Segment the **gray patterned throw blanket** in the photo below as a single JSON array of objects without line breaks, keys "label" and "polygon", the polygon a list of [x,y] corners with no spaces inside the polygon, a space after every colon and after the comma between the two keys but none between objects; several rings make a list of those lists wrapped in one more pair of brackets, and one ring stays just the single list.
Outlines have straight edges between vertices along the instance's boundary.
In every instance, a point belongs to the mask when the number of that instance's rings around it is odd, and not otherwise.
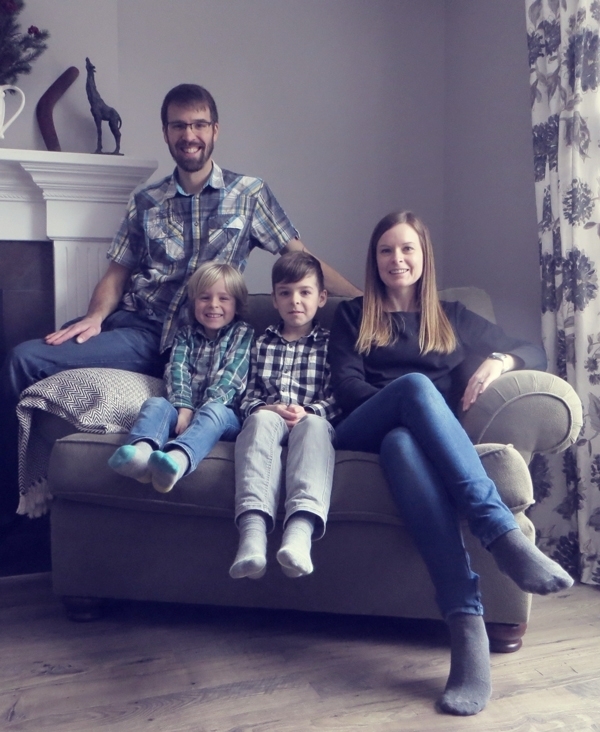
[{"label": "gray patterned throw blanket", "polygon": [[76,431],[96,434],[125,433],[129,431],[144,401],[149,397],[164,395],[164,383],[160,379],[117,369],[97,368],[84,368],[64,371],[40,381],[25,390],[17,407],[19,426],[19,476],[20,498],[18,513],[34,517],[42,516],[48,509],[48,503],[51,498],[48,487],[47,474],[52,445],[32,428],[35,410],[45,411],[69,422]]}]

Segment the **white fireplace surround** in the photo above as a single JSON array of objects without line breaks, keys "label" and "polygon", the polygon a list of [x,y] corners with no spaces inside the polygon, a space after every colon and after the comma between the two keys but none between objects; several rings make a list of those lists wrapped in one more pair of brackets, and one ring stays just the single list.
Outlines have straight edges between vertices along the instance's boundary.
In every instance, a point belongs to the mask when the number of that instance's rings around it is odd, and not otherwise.
[{"label": "white fireplace surround", "polygon": [[55,321],[56,326],[85,313],[93,288],[106,269],[106,251],[122,220],[128,200],[134,189],[146,181],[157,168],[157,162],[122,156],[54,152],[0,148],[0,241],[49,241],[53,247],[54,269]]}]

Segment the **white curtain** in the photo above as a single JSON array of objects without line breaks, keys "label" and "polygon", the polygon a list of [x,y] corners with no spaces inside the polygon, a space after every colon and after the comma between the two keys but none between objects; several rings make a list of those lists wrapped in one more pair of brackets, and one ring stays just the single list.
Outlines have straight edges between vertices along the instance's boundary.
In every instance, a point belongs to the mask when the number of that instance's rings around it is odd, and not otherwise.
[{"label": "white curtain", "polygon": [[559,456],[536,456],[531,467],[537,503],[529,513],[537,529],[539,546],[581,581],[600,585],[600,303],[597,272],[600,253],[600,0],[526,0],[526,10],[530,69],[535,181],[542,283],[542,332],[551,370],[568,381],[580,396],[584,409],[584,427],[577,445]]}]

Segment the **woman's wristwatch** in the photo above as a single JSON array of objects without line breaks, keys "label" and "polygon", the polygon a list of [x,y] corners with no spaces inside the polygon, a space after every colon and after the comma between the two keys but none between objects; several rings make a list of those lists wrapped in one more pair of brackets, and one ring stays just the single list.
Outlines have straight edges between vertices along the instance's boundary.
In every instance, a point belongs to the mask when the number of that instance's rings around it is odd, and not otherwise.
[{"label": "woman's wristwatch", "polygon": [[508,354],[497,352],[492,352],[488,357],[488,359],[498,360],[498,361],[502,362],[502,375],[505,371],[505,363],[508,358]]}]

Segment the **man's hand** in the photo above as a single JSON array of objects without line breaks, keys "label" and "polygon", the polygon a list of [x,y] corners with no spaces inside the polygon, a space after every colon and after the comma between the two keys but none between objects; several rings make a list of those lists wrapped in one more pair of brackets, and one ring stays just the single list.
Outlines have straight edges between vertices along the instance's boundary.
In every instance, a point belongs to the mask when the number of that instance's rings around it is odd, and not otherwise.
[{"label": "man's hand", "polygon": [[262,410],[267,410],[275,412],[284,419],[289,430],[290,430],[307,414],[303,407],[296,405],[286,405],[281,403],[270,405],[264,405],[259,407],[257,411]]},{"label": "man's hand", "polygon": [[194,410],[187,408],[178,408],[178,416],[176,425],[175,430],[176,435],[181,435],[188,427],[191,421],[194,414]]},{"label": "man's hand", "polygon": [[85,318],[67,327],[47,335],[44,339],[47,344],[52,345],[59,345],[73,338],[79,343],[83,343],[92,337],[98,335],[101,331],[101,322],[96,318],[86,316]]},{"label": "man's hand", "polygon": [[97,335],[101,332],[101,325],[105,318],[117,308],[130,274],[130,270],[114,262],[110,262],[107,270],[96,286],[92,295],[86,316],[72,325],[54,332],[45,337],[45,342],[50,345],[59,345],[73,338],[80,344]]}]

